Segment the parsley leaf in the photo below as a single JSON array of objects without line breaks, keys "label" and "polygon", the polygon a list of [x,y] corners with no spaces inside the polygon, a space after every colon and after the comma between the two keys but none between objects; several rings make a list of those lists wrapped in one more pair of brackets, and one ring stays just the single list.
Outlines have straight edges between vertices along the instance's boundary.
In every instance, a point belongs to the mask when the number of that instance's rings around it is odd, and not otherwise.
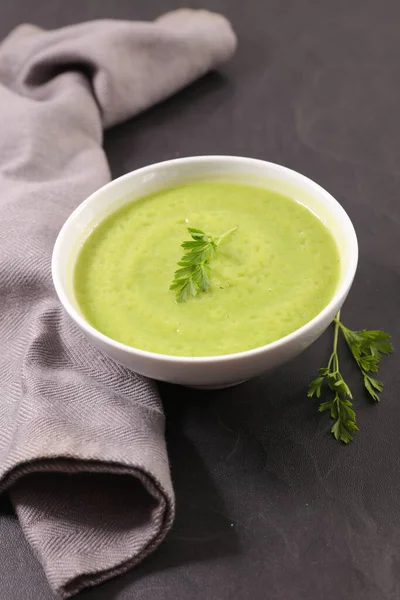
[{"label": "parsley leaf", "polygon": [[353,408],[351,392],[339,370],[338,347],[337,349],[339,332],[341,332],[361,373],[365,389],[374,401],[379,401],[383,387],[383,383],[369,374],[378,372],[380,360],[391,353],[393,349],[390,339],[390,335],[383,331],[377,330],[369,330],[353,331],[346,327],[340,320],[340,310],[334,321],[334,333],[333,350],[327,366],[318,370],[318,377],[309,384],[308,396],[320,398],[325,384],[333,394],[333,398],[323,402],[319,405],[319,412],[329,411],[331,418],[336,420],[330,430],[335,438],[347,444],[352,440],[352,433],[358,430],[355,412]]},{"label": "parsley leaf", "polygon": [[210,263],[215,255],[222,240],[235,231],[237,226],[216,237],[208,235],[202,230],[194,228],[187,228],[192,239],[184,241],[181,245],[185,252],[181,260],[178,264],[179,269],[175,270],[174,279],[169,289],[176,292],[176,298],[177,302],[186,302],[190,297],[194,297],[200,292],[205,292],[211,287],[210,274]]},{"label": "parsley leaf", "polygon": [[347,444],[352,440],[352,432],[359,431],[356,422],[356,416],[352,406],[352,395],[350,390],[339,370],[338,346],[339,324],[335,323],[333,350],[327,366],[318,370],[318,377],[311,382],[308,389],[308,397],[321,397],[323,385],[326,384],[333,394],[333,399],[323,402],[319,406],[319,412],[329,411],[330,417],[336,421],[330,429],[335,438]]},{"label": "parsley leaf", "polygon": [[352,331],[341,323],[338,317],[334,320],[340,328],[343,334],[347,344],[362,375],[365,389],[374,401],[380,401],[380,395],[383,389],[383,383],[377,379],[371,377],[369,373],[378,373],[379,367],[379,363],[384,356],[390,354],[393,349],[390,339],[390,335],[383,331],[377,330],[370,330]]}]

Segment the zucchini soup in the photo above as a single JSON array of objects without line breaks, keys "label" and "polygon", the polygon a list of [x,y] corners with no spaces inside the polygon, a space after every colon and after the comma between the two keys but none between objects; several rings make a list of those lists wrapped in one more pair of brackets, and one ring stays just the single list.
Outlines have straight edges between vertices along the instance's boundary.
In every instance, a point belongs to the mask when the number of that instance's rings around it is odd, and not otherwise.
[{"label": "zucchini soup", "polygon": [[[231,354],[262,346],[285,336],[310,321],[328,304],[336,291],[340,272],[340,258],[336,244],[329,230],[311,211],[293,199],[267,189],[237,183],[197,182],[163,190],[127,204],[109,216],[95,228],[85,241],[78,255],[74,273],[74,293],[83,316],[97,330],[119,342],[140,349],[169,355],[195,357]],[[197,229],[216,240],[222,237],[207,267],[209,287],[183,299],[171,287],[177,269],[184,268],[182,243],[194,239],[188,228]]]}]

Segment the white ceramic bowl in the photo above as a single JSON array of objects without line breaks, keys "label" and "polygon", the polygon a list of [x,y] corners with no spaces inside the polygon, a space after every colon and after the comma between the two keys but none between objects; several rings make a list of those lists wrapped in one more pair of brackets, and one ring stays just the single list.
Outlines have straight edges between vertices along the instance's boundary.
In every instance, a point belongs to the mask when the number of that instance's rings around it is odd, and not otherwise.
[{"label": "white ceramic bowl", "polygon": [[[121,177],[104,186],[89,197],[74,211],[61,229],[54,248],[52,260],[52,272],[55,289],[64,308],[91,343],[117,362],[139,373],[158,380],[198,387],[225,387],[259,375],[286,362],[304,350],[322,334],[344,302],[352,284],[358,262],[358,244],[353,226],[346,212],[330,194],[317,184],[301,174],[279,165],[255,159],[225,156],[199,156],[167,161],[136,170]],[[104,335],[91,326],[83,316],[74,297],[72,284],[74,265],[82,243],[96,225],[109,214],[125,203],[167,187],[190,181],[201,180],[242,182],[274,189],[299,201],[316,214],[332,232],[337,243],[341,259],[341,273],[336,293],[327,306],[312,320],[294,332],[270,344],[251,350],[229,355],[195,358],[171,356],[154,353],[127,346]]]}]

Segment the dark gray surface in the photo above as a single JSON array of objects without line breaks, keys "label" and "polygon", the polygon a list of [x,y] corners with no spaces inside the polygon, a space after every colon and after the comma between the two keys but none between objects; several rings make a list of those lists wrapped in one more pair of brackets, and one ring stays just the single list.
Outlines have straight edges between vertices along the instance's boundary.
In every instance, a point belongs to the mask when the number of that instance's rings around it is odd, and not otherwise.
[{"label": "dark gray surface", "polygon": [[[400,412],[398,393],[400,378],[396,354],[381,367],[386,386],[380,407],[372,406],[364,397],[355,371],[349,366],[343,366],[355,395],[360,430],[350,447],[339,446],[327,432],[330,418],[317,415],[315,403],[305,397],[307,382],[329,353],[331,334],[326,335],[283,370],[230,390],[206,393],[161,386],[168,417],[168,443],[177,498],[177,522],[161,548],[131,573],[78,596],[83,599],[242,600],[397,600],[400,596]],[[312,0],[207,0],[185,4],[220,10],[231,19],[240,38],[237,58],[219,74],[212,74],[166,103],[107,133],[105,141],[114,176],[155,161],[192,154],[217,153],[246,155],[279,162],[311,176],[338,198],[353,219],[360,241],[360,264],[356,281],[342,316],[351,327],[379,327],[389,330],[399,346],[400,255],[398,242],[400,231],[400,5],[396,0],[381,2],[373,0],[330,1]],[[105,17],[149,19],[182,3],[178,0],[90,0],[22,0],[10,2],[0,2],[0,38],[18,23],[30,21],[45,27],[56,27],[83,20]],[[40,569],[4,499],[0,521],[0,595],[7,600],[49,600],[53,598]]]}]

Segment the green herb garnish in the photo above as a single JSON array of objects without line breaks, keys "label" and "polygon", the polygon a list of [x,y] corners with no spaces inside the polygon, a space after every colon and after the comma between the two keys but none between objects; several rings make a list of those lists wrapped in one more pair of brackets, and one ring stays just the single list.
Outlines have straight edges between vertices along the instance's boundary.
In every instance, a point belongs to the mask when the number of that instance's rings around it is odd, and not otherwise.
[{"label": "green herb garnish", "polygon": [[208,235],[200,229],[187,228],[192,240],[184,241],[181,245],[185,252],[181,260],[178,264],[180,268],[175,271],[174,278],[169,289],[176,292],[176,298],[177,302],[186,302],[190,296],[194,297],[201,291],[206,292],[212,284],[209,277],[210,273],[210,263],[217,251],[218,247],[222,240],[237,229],[237,226],[216,237]]},{"label": "green herb garnish", "polygon": [[356,417],[353,407],[351,392],[339,370],[338,348],[337,350],[339,331],[342,332],[353,357],[361,373],[365,389],[374,401],[379,401],[383,387],[383,383],[369,374],[378,372],[379,363],[383,356],[391,353],[393,348],[390,342],[390,335],[381,330],[369,330],[353,331],[346,327],[340,320],[340,310],[334,321],[334,333],[333,350],[327,366],[318,370],[318,377],[309,384],[308,396],[320,398],[323,384],[327,383],[334,396],[331,400],[321,403],[319,407],[320,413],[329,409],[331,418],[336,419],[331,431],[335,438],[347,444],[352,440],[352,433],[359,430],[356,424]]}]

